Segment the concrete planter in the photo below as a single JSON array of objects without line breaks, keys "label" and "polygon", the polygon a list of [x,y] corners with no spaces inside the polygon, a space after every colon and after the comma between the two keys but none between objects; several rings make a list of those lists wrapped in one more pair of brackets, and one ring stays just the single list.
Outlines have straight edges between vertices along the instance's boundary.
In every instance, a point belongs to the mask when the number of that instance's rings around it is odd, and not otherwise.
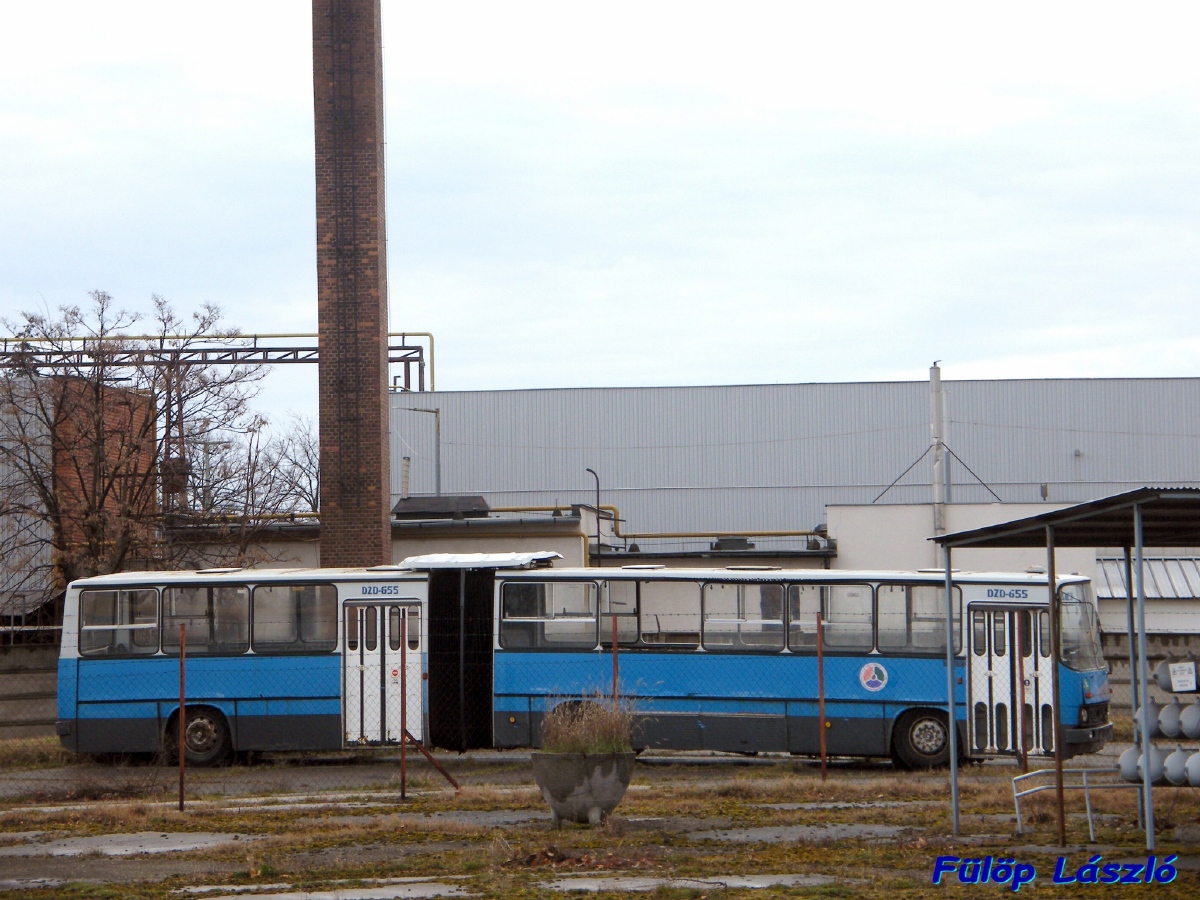
[{"label": "concrete planter", "polygon": [[563,821],[598,825],[613,811],[622,799],[631,779],[636,754],[632,752],[604,754],[560,753],[535,752],[532,756],[535,778],[543,796],[551,809],[555,827],[560,827]]}]

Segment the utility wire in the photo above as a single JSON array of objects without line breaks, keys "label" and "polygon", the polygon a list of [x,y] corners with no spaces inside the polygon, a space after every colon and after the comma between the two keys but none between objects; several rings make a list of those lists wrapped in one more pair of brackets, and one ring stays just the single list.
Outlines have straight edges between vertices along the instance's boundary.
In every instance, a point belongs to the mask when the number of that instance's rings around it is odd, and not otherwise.
[{"label": "utility wire", "polygon": [[932,447],[931,443],[922,454],[872,501],[872,505],[881,498],[906,475],[910,471],[927,456]]},{"label": "utility wire", "polygon": [[970,468],[950,447],[943,442],[942,446],[949,452],[952,457],[956,460],[982,485],[986,488],[998,502],[1003,502],[999,495]]}]

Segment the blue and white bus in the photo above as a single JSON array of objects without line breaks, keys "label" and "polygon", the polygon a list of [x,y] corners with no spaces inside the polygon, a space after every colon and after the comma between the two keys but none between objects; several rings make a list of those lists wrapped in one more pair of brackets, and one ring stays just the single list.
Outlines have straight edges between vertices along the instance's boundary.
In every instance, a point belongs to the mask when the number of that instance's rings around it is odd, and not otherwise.
[{"label": "blue and white bus", "polygon": [[[891,757],[911,767],[938,765],[947,760],[944,582],[941,573],[767,569],[668,569],[660,567],[545,568],[552,554],[429,557],[371,570],[229,570],[111,575],[74,582],[68,590],[59,674],[59,734],[67,748],[92,753],[169,751],[177,739],[179,625],[187,626],[185,745],[191,763],[214,763],[235,751],[312,750],[395,745],[401,738],[401,708],[410,735],[430,745],[454,750],[536,746],[541,718],[558,701],[612,693],[612,632],[616,622],[621,695],[634,703],[640,746],[668,749],[813,754],[819,752],[817,617],[820,611],[827,752],[833,755]],[[1045,574],[955,574],[953,589],[958,725],[964,757],[1052,753],[1055,715],[1062,716],[1065,755],[1097,751],[1109,738],[1107,674],[1089,582],[1078,576],[1059,578],[1061,605],[1060,689],[1055,702]]]}]

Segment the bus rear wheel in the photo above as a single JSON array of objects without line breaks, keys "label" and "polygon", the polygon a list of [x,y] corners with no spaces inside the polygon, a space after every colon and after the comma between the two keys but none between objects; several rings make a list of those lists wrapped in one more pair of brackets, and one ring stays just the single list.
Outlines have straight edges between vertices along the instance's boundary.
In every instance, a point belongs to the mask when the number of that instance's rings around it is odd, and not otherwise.
[{"label": "bus rear wheel", "polygon": [[[184,735],[184,756],[187,765],[200,767],[220,765],[228,759],[232,748],[229,729],[224,716],[217,710],[205,706],[186,709]],[[178,725],[179,721],[176,715],[168,732],[169,750],[173,758],[177,760],[179,741]]]},{"label": "bus rear wheel", "polygon": [[940,711],[923,709],[906,711],[897,720],[893,730],[893,755],[897,762],[909,769],[922,769],[935,768],[947,765],[949,761],[949,736],[946,713]]}]

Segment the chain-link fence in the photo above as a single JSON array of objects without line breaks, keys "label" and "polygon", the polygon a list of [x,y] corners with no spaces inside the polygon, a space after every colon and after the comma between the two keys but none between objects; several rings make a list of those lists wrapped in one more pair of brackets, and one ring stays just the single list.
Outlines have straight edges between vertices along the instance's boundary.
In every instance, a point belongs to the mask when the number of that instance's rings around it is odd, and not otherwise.
[{"label": "chain-link fence", "polygon": [[[553,582],[532,572],[504,583],[496,606],[492,573],[453,571],[430,576],[427,600],[322,598],[321,585],[161,594],[145,605],[133,589],[79,600],[78,642],[59,667],[57,648],[32,648],[4,674],[6,723],[0,754],[0,796],[13,802],[113,796],[173,796],[176,790],[181,643],[184,650],[184,749],[189,797],[400,789],[402,734],[440,753],[537,746],[542,716],[558,702],[611,702],[614,691],[635,714],[634,746],[661,753],[684,751],[820,756],[896,759],[913,767],[945,763],[947,743],[944,589],[939,585],[878,582],[819,584],[616,578]],[[1053,747],[1053,730],[1038,699],[1049,655],[1040,610],[994,609],[977,613],[971,605],[955,632],[966,643],[953,676],[960,706],[960,748],[979,757],[1019,759],[1020,749],[1045,759]],[[1185,656],[1190,647],[1152,643],[1151,662]],[[159,616],[153,641],[143,619]],[[414,742],[406,750],[413,764],[422,765]],[[967,601],[955,593],[956,619]],[[56,715],[56,694],[67,714]]]}]

